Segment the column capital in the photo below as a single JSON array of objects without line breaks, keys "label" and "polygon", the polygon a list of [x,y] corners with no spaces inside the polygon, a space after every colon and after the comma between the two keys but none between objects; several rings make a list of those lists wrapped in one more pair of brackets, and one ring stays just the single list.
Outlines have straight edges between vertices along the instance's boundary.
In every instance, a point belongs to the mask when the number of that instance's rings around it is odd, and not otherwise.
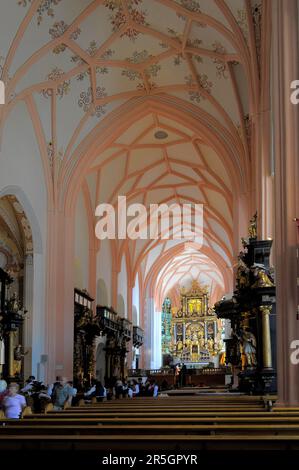
[{"label": "column capital", "polygon": [[261,305],[263,306],[259,306],[259,308],[260,312],[264,315],[270,315],[272,310],[272,305]]}]

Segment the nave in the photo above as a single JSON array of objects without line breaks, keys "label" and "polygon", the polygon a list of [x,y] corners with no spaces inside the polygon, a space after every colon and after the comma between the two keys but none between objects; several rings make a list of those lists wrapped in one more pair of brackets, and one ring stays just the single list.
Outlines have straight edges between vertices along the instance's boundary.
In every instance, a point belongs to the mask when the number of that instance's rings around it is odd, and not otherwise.
[{"label": "nave", "polygon": [[[4,87],[6,100],[0,107],[0,389],[4,413],[0,425],[0,465],[59,466],[64,460],[68,467],[95,467],[105,455],[137,454],[194,452],[200,455],[199,468],[247,467],[297,464],[299,413],[299,132],[299,99],[293,85],[299,82],[299,0],[0,0],[0,93]],[[87,404],[81,402],[64,410],[66,400],[87,395],[93,387],[111,399],[119,387],[134,398]],[[48,399],[47,414],[23,407],[41,393]],[[143,385],[147,392],[160,393],[156,399],[138,395]],[[56,403],[58,381],[62,400]],[[16,413],[8,418],[9,402]],[[188,395],[187,386],[200,393]]]}]

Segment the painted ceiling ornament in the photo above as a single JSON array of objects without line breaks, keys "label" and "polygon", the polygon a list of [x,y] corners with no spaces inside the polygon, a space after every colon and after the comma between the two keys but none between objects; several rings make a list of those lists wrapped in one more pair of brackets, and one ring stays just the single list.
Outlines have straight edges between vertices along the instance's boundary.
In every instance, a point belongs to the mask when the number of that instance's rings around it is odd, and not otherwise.
[{"label": "painted ceiling ornament", "polygon": [[18,5],[23,7],[26,8],[28,4],[29,5],[30,4],[32,0],[18,0]]},{"label": "painted ceiling ornament", "polygon": [[[80,97],[78,101],[78,105],[82,108],[84,112],[87,112],[91,110],[91,115],[96,115],[94,116],[100,117],[106,113],[105,105],[99,105],[95,106],[92,99],[92,90],[90,86],[86,92],[82,92],[80,93]],[[103,87],[98,86],[96,90],[96,99],[100,99],[107,96],[107,94],[105,88]]]},{"label": "painted ceiling ornament", "polygon": [[[58,38],[61,36],[66,32],[69,26],[62,20],[54,23],[52,27],[49,29],[49,33],[53,40],[54,39]],[[57,45],[53,50],[53,54],[58,54],[65,51],[67,47],[64,43]],[[80,36],[81,32],[80,28],[76,28],[70,35],[71,39],[75,40]]]},{"label": "painted ceiling ornament", "polygon": [[[60,83],[55,87],[56,89],[56,94],[60,99],[70,91],[70,80],[65,80]],[[64,74],[63,70],[62,70],[57,67],[56,67],[47,75],[46,80],[49,80],[58,81]],[[43,89],[41,92],[45,98],[48,98],[52,96],[53,92],[53,88],[49,88],[47,89]]]},{"label": "painted ceiling ornament", "polygon": [[[186,42],[186,47],[188,47],[197,48],[202,46],[202,40],[198,38],[191,40],[189,37]],[[170,28],[168,28],[168,33],[172,38],[177,40],[181,45],[182,43],[182,34],[180,34],[176,31]],[[175,56],[174,57],[174,65],[178,66],[182,63],[183,57],[183,55],[184,54],[180,53]],[[201,56],[194,53],[193,52],[193,57],[196,62],[200,63],[204,62]],[[161,42],[160,45],[163,49],[168,49],[169,45],[165,43]]]},{"label": "painted ceiling ornament", "polygon": [[[49,17],[54,17],[54,7],[58,5],[61,1],[62,0],[42,0],[40,4],[37,9],[37,22],[38,26],[40,25],[43,19],[43,15],[46,13]],[[18,5],[25,7],[33,2],[31,1],[33,0],[18,0]]]},{"label": "painted ceiling ornament", "polygon": [[[142,52],[135,51],[131,58],[126,58],[126,61],[136,64],[141,64],[154,57],[145,50],[141,51]],[[146,67],[144,71],[147,77],[148,78],[157,77],[158,73],[161,69],[161,65],[158,62],[150,64],[148,67]],[[122,76],[126,76],[129,80],[133,81],[137,79],[141,79],[141,75],[138,71],[130,69],[123,69],[122,72]]]},{"label": "painted ceiling ornament", "polygon": [[143,82],[138,84],[137,87],[138,90],[142,90],[146,92],[149,90],[150,91],[156,88],[157,88],[157,84],[153,81],[148,81],[147,86],[147,88]]},{"label": "painted ceiling ornament", "polygon": [[[179,33],[175,30],[171,28],[167,28],[168,33],[170,37],[176,40],[181,44],[182,43],[182,39],[183,35]],[[161,42],[158,44],[164,49],[168,49],[169,47],[169,45],[167,43]]]},{"label": "painted ceiling ornament", "polygon": [[86,50],[86,51],[90,56],[94,56],[96,54],[97,50],[97,42],[94,40],[92,40],[89,45],[89,46]]},{"label": "painted ceiling ornament", "polygon": [[[194,13],[201,13],[201,9],[199,1],[195,0],[179,0],[178,3],[179,3],[187,10]],[[185,16],[180,13],[177,13],[177,15],[180,19],[181,18],[186,21],[187,19]],[[203,23],[197,22],[196,24],[201,27],[206,27],[207,25]]]},{"label": "painted ceiling ornament", "polygon": [[237,22],[239,26],[243,33],[243,34],[247,41],[248,39],[249,32],[248,29],[248,21],[247,14],[246,10],[241,10],[240,8],[237,12]]},{"label": "painted ceiling ornament", "polygon": [[[105,0],[103,5],[111,11],[110,19],[112,27],[112,31],[116,32],[123,26],[128,22],[128,20],[123,4],[122,0]],[[142,5],[143,0],[127,0],[127,8],[131,19],[134,23],[144,25],[148,25],[146,18],[147,12],[143,10],[139,10],[135,7]],[[133,41],[137,38],[137,36],[141,33],[134,28],[134,25],[128,27],[128,29],[119,36],[122,37],[126,36]]]},{"label": "painted ceiling ornament", "polygon": [[[194,48],[195,49],[201,46],[202,44],[202,40],[195,38],[197,39],[192,40],[187,38],[186,47]],[[178,54],[174,59],[174,65],[180,65],[182,58],[183,60],[183,56],[182,54]],[[192,53],[192,56],[194,60],[198,63],[202,63],[203,61],[202,57],[201,56],[194,53]]]},{"label": "painted ceiling ornament", "polygon": [[[197,76],[198,82],[201,88],[206,92],[210,94],[211,94],[211,89],[213,85],[213,83],[212,82],[208,80],[208,76],[205,74],[198,74]],[[202,99],[205,99],[205,95],[200,92],[200,89],[195,89],[193,90],[189,90],[188,93],[191,101],[198,103],[200,103]],[[192,75],[189,75],[185,77],[185,83],[191,87],[197,85],[197,83],[194,79]]]},{"label": "painted ceiling ornament", "polygon": [[[221,79],[222,78],[226,79],[228,78],[227,71],[228,71],[227,67],[227,63],[223,60],[223,61],[217,58],[216,57],[213,61],[216,65],[216,74],[217,78]],[[226,50],[223,45],[219,42],[215,41],[212,46],[214,51],[215,52],[219,54],[226,54]]]},{"label": "painted ceiling ornament", "polygon": [[[89,46],[86,50],[86,51],[90,56],[94,56],[97,52],[98,48],[97,44],[95,40],[92,40],[89,45]],[[115,51],[111,49],[107,49],[100,57],[100,59],[107,60],[111,58],[115,52]],[[78,81],[82,81],[86,77],[90,76],[90,69],[88,69],[83,72],[81,72],[76,77]],[[76,65],[81,65],[85,63],[85,62],[79,55],[75,55],[70,58],[72,62],[78,64]],[[109,69],[107,66],[103,65],[104,66],[97,66],[96,68],[96,72],[100,74],[107,74],[109,73]]]}]

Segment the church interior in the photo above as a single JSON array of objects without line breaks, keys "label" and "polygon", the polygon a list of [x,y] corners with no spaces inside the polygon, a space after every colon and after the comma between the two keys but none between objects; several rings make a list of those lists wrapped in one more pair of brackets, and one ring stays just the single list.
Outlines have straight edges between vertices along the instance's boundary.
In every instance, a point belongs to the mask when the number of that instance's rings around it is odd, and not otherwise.
[{"label": "church interior", "polygon": [[[261,451],[295,454],[299,447],[299,92],[299,0],[0,0],[0,78],[6,96],[0,110],[0,451],[5,456],[17,449],[20,456],[66,450],[85,459],[105,451],[151,452],[196,451],[206,454],[228,450],[242,453]],[[9,406],[20,406],[18,416],[10,415]],[[189,207],[177,220],[174,211]],[[150,218],[158,206],[159,218]]]}]

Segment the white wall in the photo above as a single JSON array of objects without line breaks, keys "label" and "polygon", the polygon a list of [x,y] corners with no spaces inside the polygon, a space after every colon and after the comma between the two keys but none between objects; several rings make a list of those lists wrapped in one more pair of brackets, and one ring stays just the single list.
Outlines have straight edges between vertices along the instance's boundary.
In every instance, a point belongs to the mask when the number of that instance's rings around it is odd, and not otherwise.
[{"label": "white wall", "polygon": [[74,277],[75,287],[83,289],[88,289],[88,282],[89,272],[88,268],[89,256],[89,249],[88,226],[88,221],[83,197],[82,192],[80,192],[78,198],[76,206],[75,227],[75,275]]},{"label": "white wall", "polygon": [[137,326],[141,325],[140,324],[140,307],[139,284],[139,278],[138,274],[136,275],[135,286],[133,287],[132,298],[132,302],[134,315],[132,315],[133,324]]},{"label": "white wall", "polygon": [[145,356],[145,367],[152,369],[158,369],[162,366],[161,343],[161,312],[155,311],[155,303],[153,298],[147,296],[145,303],[145,342],[143,347]]},{"label": "white wall", "polygon": [[124,306],[124,312],[117,312],[121,314],[123,313],[124,314],[124,318],[128,318],[127,305],[127,272],[126,267],[125,256],[123,256],[121,264],[121,270],[118,276],[118,296],[121,296],[123,300]]},{"label": "white wall", "polygon": [[[102,279],[104,282],[107,290],[108,302],[108,306],[111,306],[111,293],[112,271],[112,266],[110,245],[110,241],[105,239],[106,240],[101,241],[100,248],[97,254],[96,269],[97,276],[97,280]],[[102,304],[102,301],[100,297],[100,292],[97,292],[97,303]]]}]

